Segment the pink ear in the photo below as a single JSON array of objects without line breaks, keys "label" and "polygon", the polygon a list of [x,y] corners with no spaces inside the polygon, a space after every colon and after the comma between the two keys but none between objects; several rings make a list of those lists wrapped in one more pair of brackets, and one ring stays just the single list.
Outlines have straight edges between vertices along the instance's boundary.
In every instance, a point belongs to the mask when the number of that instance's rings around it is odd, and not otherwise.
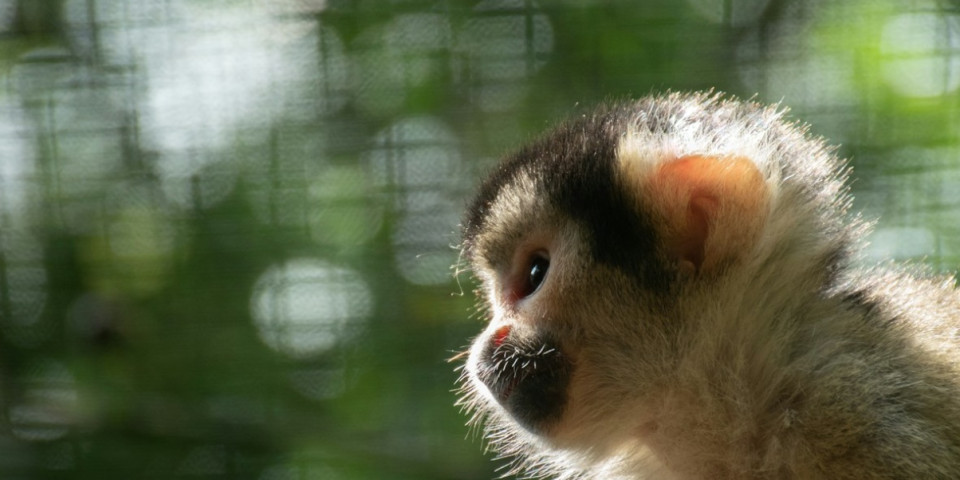
[{"label": "pink ear", "polygon": [[676,256],[678,260],[693,267],[696,272],[709,271],[719,264],[735,259],[739,254],[752,247],[766,219],[769,193],[762,174],[750,159],[740,156],[711,156],[689,155],[661,164],[650,179],[650,200],[663,216],[663,230],[661,234],[668,252]]}]

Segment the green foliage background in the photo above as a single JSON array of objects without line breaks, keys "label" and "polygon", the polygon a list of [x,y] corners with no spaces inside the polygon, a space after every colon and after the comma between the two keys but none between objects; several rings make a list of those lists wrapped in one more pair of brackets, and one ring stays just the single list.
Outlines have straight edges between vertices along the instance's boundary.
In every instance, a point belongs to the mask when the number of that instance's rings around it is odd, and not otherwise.
[{"label": "green foliage background", "polygon": [[558,120],[599,102],[669,90],[718,90],[792,107],[792,115],[835,143],[855,168],[857,207],[880,220],[865,261],[887,258],[914,259],[948,272],[958,264],[960,195],[960,39],[960,6],[949,1],[653,0],[642,1],[420,0],[0,0],[0,477],[23,478],[481,479],[497,477],[496,466],[453,405],[454,366],[445,362],[483,327],[472,313],[471,279],[453,277],[458,216],[474,185],[497,157]]}]

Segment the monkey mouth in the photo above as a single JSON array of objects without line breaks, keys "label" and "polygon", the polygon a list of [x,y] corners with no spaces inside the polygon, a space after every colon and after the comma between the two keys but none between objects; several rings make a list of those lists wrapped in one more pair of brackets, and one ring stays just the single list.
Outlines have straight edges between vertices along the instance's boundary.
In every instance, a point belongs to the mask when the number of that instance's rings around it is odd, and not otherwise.
[{"label": "monkey mouth", "polygon": [[533,433],[542,433],[562,416],[567,399],[567,389],[570,377],[571,363],[553,339],[547,338],[520,338],[510,332],[508,327],[503,327],[488,339],[478,364],[477,377],[486,386],[497,401],[517,423]]}]

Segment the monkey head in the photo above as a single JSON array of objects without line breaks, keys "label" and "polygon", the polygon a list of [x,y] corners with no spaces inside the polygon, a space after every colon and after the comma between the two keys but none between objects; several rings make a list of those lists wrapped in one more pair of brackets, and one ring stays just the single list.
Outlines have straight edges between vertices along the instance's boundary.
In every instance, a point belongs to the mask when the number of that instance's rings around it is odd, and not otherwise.
[{"label": "monkey head", "polygon": [[[846,256],[859,225],[844,214],[848,201],[839,161],[823,143],[806,135],[803,128],[782,120],[782,110],[708,94],[671,94],[605,106],[590,114],[574,118],[504,160],[480,187],[463,220],[462,258],[479,281],[478,298],[489,323],[469,349],[461,381],[462,403],[500,454],[517,459],[513,469],[534,475],[555,474],[565,479],[582,469],[609,473],[596,478],[614,478],[615,464],[650,461],[671,448],[666,432],[673,428],[666,411],[686,404],[696,409],[695,394],[685,396],[678,384],[695,348],[701,360],[718,324],[733,335],[744,318],[775,312],[795,296],[775,294],[779,291],[815,290]],[[758,284],[773,294],[760,298],[743,294]]]}]

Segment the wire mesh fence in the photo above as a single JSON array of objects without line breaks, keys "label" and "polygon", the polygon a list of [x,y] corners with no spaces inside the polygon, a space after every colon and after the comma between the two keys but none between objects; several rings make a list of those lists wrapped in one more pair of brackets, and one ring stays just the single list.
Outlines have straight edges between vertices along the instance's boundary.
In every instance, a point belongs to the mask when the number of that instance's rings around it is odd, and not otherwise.
[{"label": "wire mesh fence", "polygon": [[853,0],[848,2],[768,0],[539,1],[298,0],[0,0],[0,392],[0,473],[6,478],[482,479],[498,475],[453,404],[454,369],[445,361],[478,330],[468,276],[453,277],[460,211],[478,178],[502,154],[557,120],[602,101],[668,90],[718,90],[792,107],[792,115],[835,143],[855,168],[857,207],[880,220],[868,255],[916,260],[952,272],[960,258],[960,5],[942,0]]}]

